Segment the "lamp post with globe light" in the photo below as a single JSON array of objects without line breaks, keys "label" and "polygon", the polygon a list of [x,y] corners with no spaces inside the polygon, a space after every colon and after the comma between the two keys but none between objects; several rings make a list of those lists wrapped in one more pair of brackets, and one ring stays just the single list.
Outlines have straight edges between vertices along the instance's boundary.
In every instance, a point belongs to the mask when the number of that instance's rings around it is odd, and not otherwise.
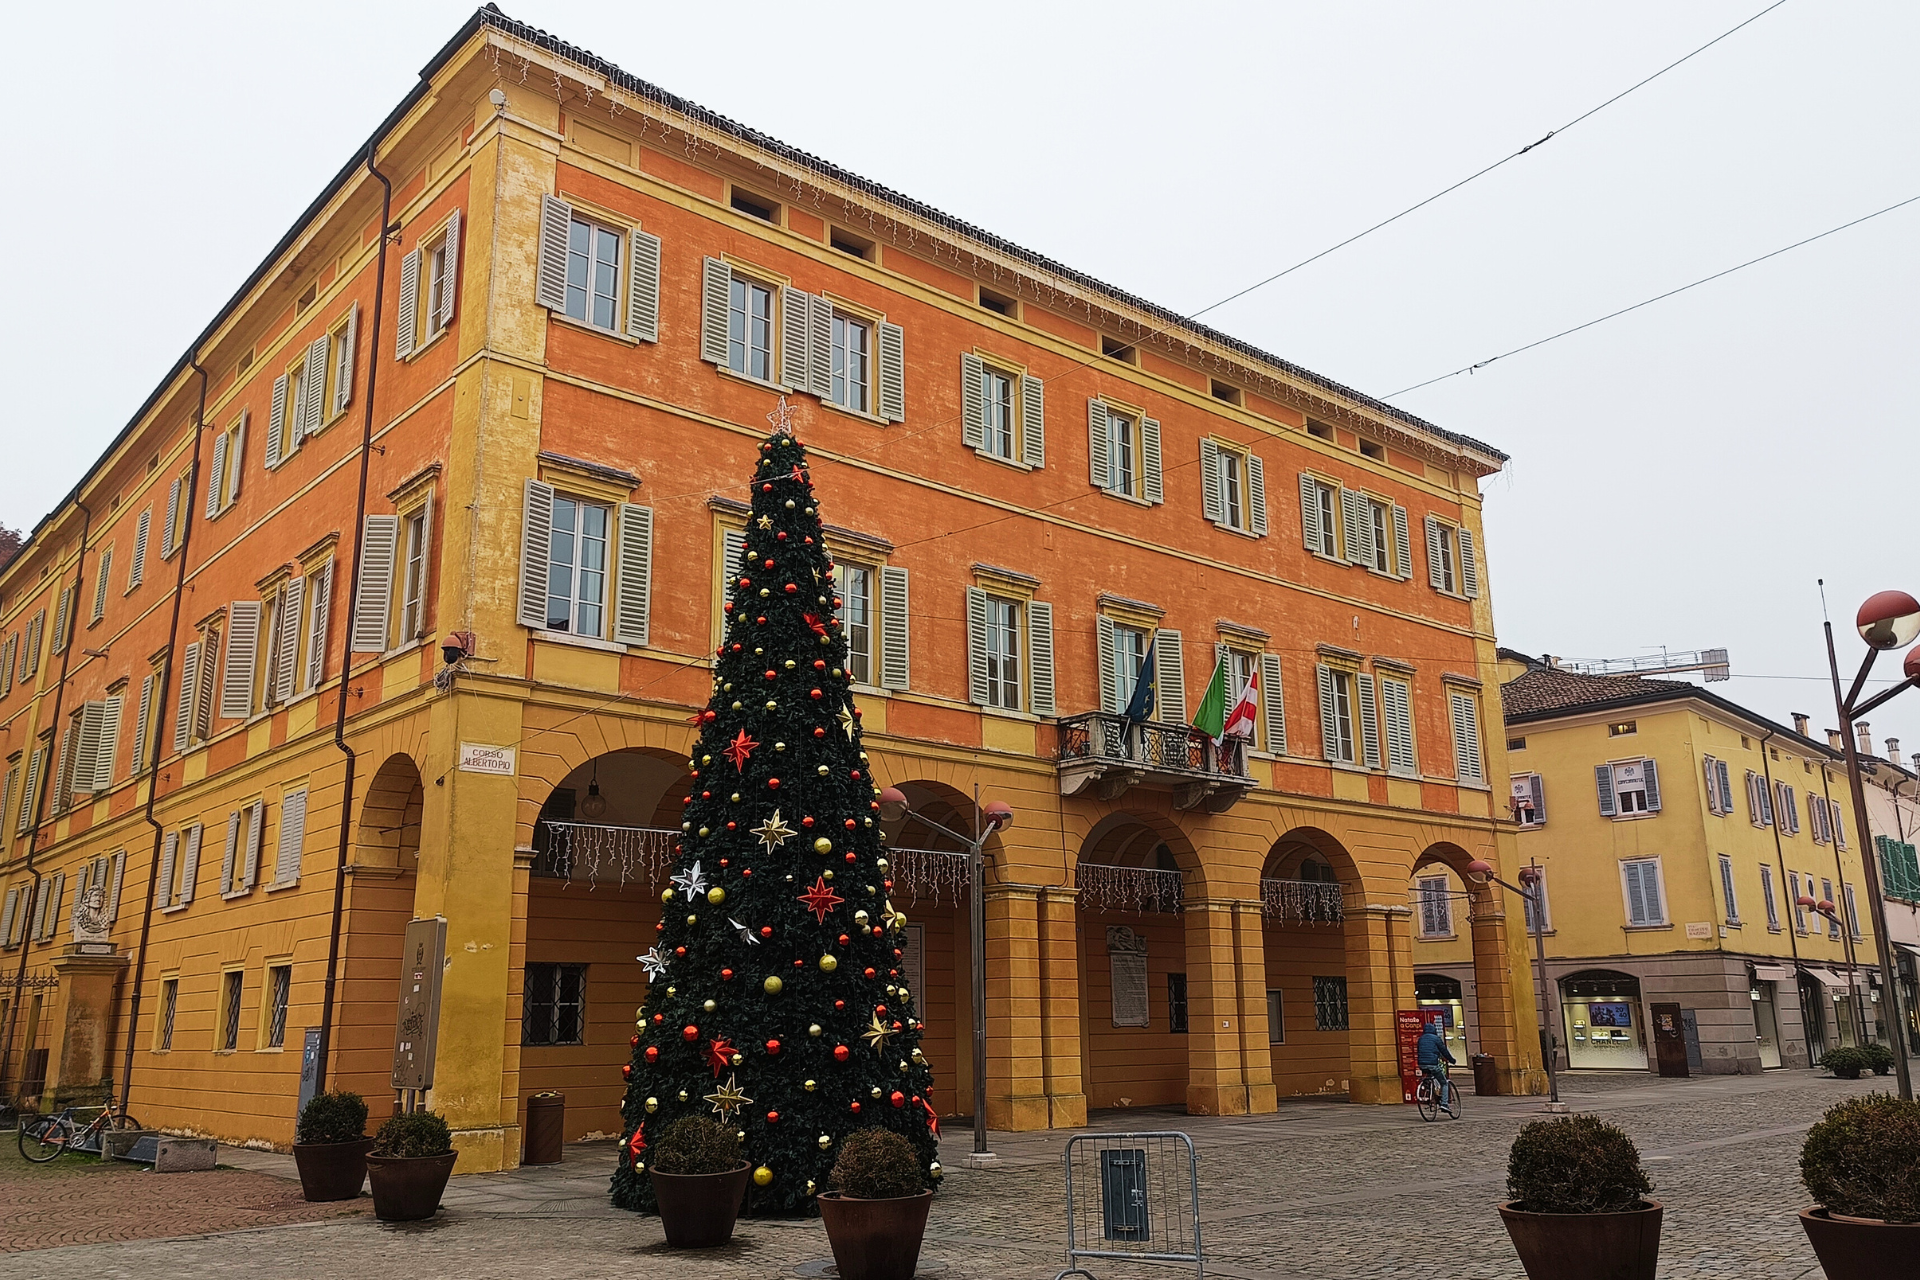
[{"label": "lamp post with globe light", "polygon": [[973,1110],[974,1152],[968,1163],[979,1165],[994,1162],[987,1148],[986,1097],[985,933],[984,922],[984,844],[994,833],[1013,824],[1015,811],[1004,801],[988,801],[983,807],[975,794],[975,833],[971,838],[954,831],[911,808],[904,793],[891,785],[880,792],[879,811],[882,821],[889,824],[910,817],[966,846],[969,871],[969,905],[973,1055]]},{"label": "lamp post with globe light", "polygon": [[1483,884],[1490,882],[1517,894],[1533,908],[1531,930],[1535,940],[1536,983],[1539,989],[1542,1022],[1540,1035],[1543,1057],[1549,1082],[1549,1110],[1559,1109],[1560,1100],[1557,1089],[1557,1038],[1553,1034],[1552,1003],[1547,983],[1544,949],[1544,901],[1543,870],[1535,863],[1519,870],[1520,887],[1510,884],[1497,876],[1491,863],[1477,859],[1468,864],[1468,873]]},{"label": "lamp post with globe light", "polygon": [[1850,689],[1843,694],[1831,621],[1824,623],[1835,700],[1861,852],[1889,1025],[1893,1031],[1893,1058],[1901,1098],[1911,1101],[1913,1094],[1902,1009],[1878,866],[1875,861],[1855,729],[1856,720],[1920,681],[1920,646],[1908,651],[1903,664],[1903,681],[1861,702],[1860,694],[1880,653],[1911,644],[1920,636],[1920,602],[1907,592],[1889,590],[1870,596],[1856,612],[1856,631],[1869,648]]},{"label": "lamp post with globe light", "polygon": [[1850,923],[1842,920],[1838,907],[1832,900],[1817,900],[1807,893],[1796,899],[1796,905],[1804,911],[1812,911],[1829,921],[1842,938],[1846,964],[1849,999],[1854,1009],[1854,1021],[1860,1037],[1864,1038],[1867,1027],[1865,1007],[1857,983],[1857,964],[1853,937],[1857,929],[1857,920]]}]

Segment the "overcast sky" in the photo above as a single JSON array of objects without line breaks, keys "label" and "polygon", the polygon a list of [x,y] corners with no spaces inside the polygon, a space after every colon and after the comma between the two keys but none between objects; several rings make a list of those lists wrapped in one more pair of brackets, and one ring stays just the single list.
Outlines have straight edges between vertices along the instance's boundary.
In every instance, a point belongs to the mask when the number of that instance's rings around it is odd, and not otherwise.
[{"label": "overcast sky", "polygon": [[[1446,4],[974,3],[963,6],[607,3],[516,0],[503,8],[664,87],[1164,305],[1189,313],[1319,250],[1541,137],[1769,3]],[[1488,561],[1501,642],[1582,659],[1725,645],[1741,678],[1715,688],[1783,721],[1794,710],[1832,724],[1817,577],[1844,628],[1860,599],[1885,585],[1920,591],[1909,513],[1920,455],[1914,428],[1920,204],[1595,329],[1399,399],[1407,409],[1511,453],[1509,471],[1485,482]],[[471,12],[464,3],[333,0],[317,35],[310,9],[256,4],[39,4],[9,21],[19,122],[7,140],[14,198],[0,203],[1,368],[14,391],[0,485],[0,523],[30,529],[109,443],[184,348]],[[1208,317],[1215,326],[1381,397],[1706,275],[1919,193],[1920,5],[1791,0],[1740,33],[1485,179]],[[1920,693],[1872,718],[1920,748]],[[1863,649],[1843,628],[1841,656],[1849,676]]]}]

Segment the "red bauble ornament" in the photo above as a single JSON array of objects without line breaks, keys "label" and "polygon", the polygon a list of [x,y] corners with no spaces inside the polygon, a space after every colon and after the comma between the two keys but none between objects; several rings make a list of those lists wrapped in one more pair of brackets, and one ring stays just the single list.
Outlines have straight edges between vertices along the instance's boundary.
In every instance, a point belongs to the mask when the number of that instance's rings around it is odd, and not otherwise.
[{"label": "red bauble ornament", "polygon": [[689,1042],[693,1042],[699,1038],[699,1028],[695,1025],[689,1024],[683,1028],[683,1039]]},{"label": "red bauble ornament", "polygon": [[631,1081],[632,1075],[632,1069],[631,1064],[626,1064],[622,1066],[622,1072],[623,1080]]},{"label": "red bauble ornament", "polygon": [[826,669],[826,662],[822,659],[817,659],[813,665],[815,670],[822,671]]},{"label": "red bauble ornament", "polygon": [[904,1107],[906,1099],[904,1094],[899,1091],[895,1091],[890,1094],[890,1104],[896,1108],[900,1108]]},{"label": "red bauble ornament", "polygon": [[853,1101],[850,1105],[850,1110],[857,1115],[861,1109],[861,1104],[857,1101]]},{"label": "red bauble ornament", "polygon": [[752,868],[743,868],[741,875],[744,877],[750,877],[752,873]]},{"label": "red bauble ornament", "polygon": [[720,972],[723,981],[730,981],[734,975],[732,968],[723,968]]},{"label": "red bauble ornament", "polygon": [[665,926],[664,922],[656,922],[656,933],[664,932]]},{"label": "red bauble ornament", "polygon": [[644,1052],[644,1056],[646,1061],[651,1064],[657,1062],[659,1052],[657,1046],[649,1046]]},{"label": "red bauble ornament", "polygon": [[686,948],[683,946],[678,946],[675,951],[676,957],[684,957],[686,954]]},{"label": "red bauble ornament", "polygon": [[844,825],[849,830],[855,829],[856,823],[854,819],[848,818],[850,819],[845,820]]},{"label": "red bauble ornament", "polygon": [[[726,858],[721,858],[719,861],[719,865],[723,868],[730,866],[730,859]],[[729,823],[729,829],[732,829],[734,824]]]},{"label": "red bauble ornament", "polygon": [[814,819],[810,816],[804,816],[802,820],[803,827],[810,828],[814,825]]},{"label": "red bauble ornament", "polygon": [[664,1013],[656,1013],[653,1018],[655,1025],[662,1025],[664,1022]]},{"label": "red bauble ornament", "polygon": [[792,594],[797,593],[797,586],[791,582],[785,585],[785,593]]},{"label": "red bauble ornament", "polygon": [[766,625],[767,620],[764,615],[759,615],[756,620],[757,624],[762,626]]},{"label": "red bauble ornament", "polygon": [[737,830],[737,824],[730,820],[727,824],[727,830],[732,831]]},{"label": "red bauble ornament", "polygon": [[773,931],[771,926],[761,926],[760,933],[763,938],[771,938]]},{"label": "red bauble ornament", "polygon": [[770,1110],[766,1116],[767,1122],[770,1124],[778,1123],[781,1114],[776,1110]]},{"label": "red bauble ornament", "polygon": [[765,483],[762,487],[763,493],[769,493],[772,491],[772,487],[770,483]]},{"label": "red bauble ornament", "polygon": [[733,602],[729,601],[723,605],[723,611],[727,613],[732,613],[735,607]]},{"label": "red bauble ornament", "polygon": [[810,691],[811,698],[818,700],[822,699],[824,695],[821,689],[816,688]]},{"label": "red bauble ornament", "polygon": [[821,738],[825,736],[825,729],[820,727],[816,727],[812,734],[817,738]]},{"label": "red bauble ornament", "polygon": [[887,1012],[885,1004],[879,1004],[881,1005],[876,1005],[875,1010],[876,1015],[883,1015]]},{"label": "red bauble ornament", "polygon": [[771,789],[777,789],[780,784],[780,780],[777,778],[770,778],[767,785]]},{"label": "red bauble ornament", "polygon": [[851,770],[850,775],[853,780],[860,780],[861,776],[862,776],[860,770]]},{"label": "red bauble ornament", "polygon": [[868,968],[864,970],[864,976],[869,979],[875,978],[877,972],[872,968]]},{"label": "red bauble ornament", "polygon": [[874,925],[871,929],[872,935],[877,937],[882,935],[884,931],[882,926]]},{"label": "red bauble ornament", "polygon": [[770,669],[764,673],[765,680],[773,680],[777,678],[777,671]]},{"label": "red bauble ornament", "polygon": [[836,999],[834,1002],[835,1011],[841,1011],[845,1009],[845,1001],[842,999]]},{"label": "red bauble ornament", "polygon": [[836,1061],[843,1063],[847,1061],[850,1055],[849,1049],[844,1045],[837,1045],[833,1051],[833,1055]]},{"label": "red bauble ornament", "polygon": [[764,562],[764,567],[770,569],[774,567],[775,563],[772,558],[766,558]]},{"label": "red bauble ornament", "polygon": [[640,1042],[640,1036],[636,1034],[630,1038],[630,1047],[638,1048]]},{"label": "red bauble ornament", "polygon": [[838,939],[841,946],[846,946],[849,942],[849,936],[845,934],[841,934]]},{"label": "red bauble ornament", "polygon": [[850,851],[845,854],[845,861],[850,864],[854,863],[856,860],[856,854]]},{"label": "red bauble ornament", "polygon": [[778,532],[776,536],[778,541],[785,542],[788,538],[788,534],[784,530]]},{"label": "red bauble ornament", "polygon": [[771,1039],[766,1042],[766,1050],[771,1055],[776,1055],[781,1051],[781,1046],[778,1039]]}]

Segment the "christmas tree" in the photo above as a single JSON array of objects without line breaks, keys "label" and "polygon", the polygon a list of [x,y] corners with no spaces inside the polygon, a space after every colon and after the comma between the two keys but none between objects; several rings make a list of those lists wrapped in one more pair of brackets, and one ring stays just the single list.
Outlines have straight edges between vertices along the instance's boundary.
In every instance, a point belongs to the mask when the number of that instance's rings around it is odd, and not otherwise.
[{"label": "christmas tree", "polygon": [[894,909],[876,796],[849,682],[833,570],[804,450],[790,432],[784,399],[775,432],[760,445],[742,561],[728,567],[725,637],[715,656],[712,695],[700,722],[676,863],[654,947],[640,959],[650,980],[626,1074],[623,1145],[611,1192],[616,1206],[652,1211],[655,1200],[645,1170],[648,1144],[681,1115],[707,1113],[735,1126],[753,1173],[746,1212],[760,1217],[809,1213],[847,1134],[878,1125],[912,1140],[930,1181],[940,1177],[931,1072],[921,1051],[914,995],[900,981],[905,916]]}]

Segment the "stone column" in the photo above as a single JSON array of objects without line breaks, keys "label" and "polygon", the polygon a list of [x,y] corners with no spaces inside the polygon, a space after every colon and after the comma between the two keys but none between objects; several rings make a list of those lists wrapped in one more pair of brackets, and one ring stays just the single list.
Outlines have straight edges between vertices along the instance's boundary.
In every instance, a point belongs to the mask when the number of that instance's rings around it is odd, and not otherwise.
[{"label": "stone column", "polygon": [[1477,1000],[1479,1051],[1496,1056],[1502,1094],[1526,1094],[1538,1067],[1537,1031],[1526,1032],[1533,1044],[1524,1042],[1517,1014],[1529,1003],[1532,982],[1526,981],[1530,953],[1518,954],[1509,948],[1505,905],[1497,896],[1505,891],[1490,885],[1475,891],[1471,902],[1472,920],[1471,930]]},{"label": "stone column", "polygon": [[[988,888],[984,902],[986,943],[987,1106],[989,1127],[1010,1130],[1042,1129],[1048,1127],[1049,1109],[1045,1078],[1039,931],[1039,887],[1023,885],[1001,885]],[[971,1026],[958,1038],[972,1054]]]},{"label": "stone column", "polygon": [[1242,900],[1235,903],[1233,911],[1240,1014],[1240,1038],[1250,1114],[1264,1114],[1277,1109],[1277,1093],[1273,1078],[1266,989],[1262,902]]},{"label": "stone column", "polygon": [[1369,904],[1347,910],[1345,924],[1349,1022],[1349,1099],[1355,1102],[1399,1104],[1403,1101],[1395,1020],[1396,1008],[1413,1006],[1410,908],[1402,906]]},{"label": "stone column", "polygon": [[1081,1018],[1078,959],[1077,889],[1065,887],[1041,888],[1039,896],[1042,1034],[1050,1128],[1082,1128],[1088,1123],[1081,1054]]},{"label": "stone column", "polygon": [[1235,900],[1207,898],[1188,902],[1185,907],[1188,1027],[1187,1111],[1192,1115],[1243,1115],[1249,1111],[1248,1083],[1242,1049],[1242,1016]]},{"label": "stone column", "polygon": [[59,1033],[51,1038],[54,1052],[49,1057],[46,1094],[59,1107],[77,1096],[91,1102],[100,1085],[111,1076],[112,1024],[116,986],[131,961],[107,944],[74,943],[69,945],[50,962],[60,981],[54,1023]]}]

